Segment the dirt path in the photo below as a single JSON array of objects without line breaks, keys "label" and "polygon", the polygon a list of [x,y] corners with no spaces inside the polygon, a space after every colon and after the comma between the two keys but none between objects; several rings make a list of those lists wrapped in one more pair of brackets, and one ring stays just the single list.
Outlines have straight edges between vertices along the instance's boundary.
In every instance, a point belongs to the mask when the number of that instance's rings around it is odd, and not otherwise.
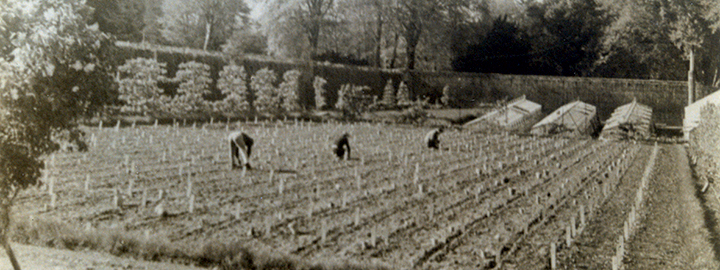
[{"label": "dirt path", "polygon": [[[82,270],[87,269],[99,270],[102,269],[146,269],[169,270],[186,270],[203,269],[199,268],[174,264],[140,261],[135,259],[116,257],[108,254],[90,251],[72,251],[17,244],[13,243],[12,247],[19,262],[22,269],[51,269],[55,270],[74,269]],[[0,270],[12,270],[12,268],[6,254],[5,250],[0,249]]]},{"label": "dirt path", "polygon": [[628,269],[719,269],[720,265],[712,246],[712,236],[707,227],[701,203],[697,196],[698,185],[692,176],[689,166],[685,149],[679,145],[666,145],[661,149],[661,153],[658,157],[658,166],[655,171],[655,177],[650,180],[650,193],[645,204],[649,206],[645,217],[635,236],[630,241],[624,263]]}]

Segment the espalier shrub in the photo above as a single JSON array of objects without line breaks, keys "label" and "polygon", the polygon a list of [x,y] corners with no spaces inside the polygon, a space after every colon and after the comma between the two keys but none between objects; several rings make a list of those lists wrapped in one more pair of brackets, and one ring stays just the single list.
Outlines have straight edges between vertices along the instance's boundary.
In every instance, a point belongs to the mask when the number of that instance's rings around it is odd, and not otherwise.
[{"label": "espalier shrub", "polygon": [[250,102],[252,94],[246,86],[246,80],[247,76],[244,67],[233,64],[229,65],[226,65],[219,74],[219,78],[217,84],[218,89],[226,96],[223,100],[216,102],[216,109],[223,115],[227,117],[234,117],[251,112],[252,108]]},{"label": "espalier shrub", "polygon": [[180,64],[174,80],[180,83],[178,87],[176,96],[172,99],[171,106],[171,114],[180,118],[203,118],[209,113],[210,109],[208,102],[204,99],[204,95],[210,94],[209,86],[212,81],[210,78],[210,66],[205,64],[192,61]]},{"label": "espalier shrub", "polygon": [[450,107],[454,105],[455,101],[453,96],[452,95],[450,88],[448,85],[445,85],[442,91],[441,103],[446,107]]},{"label": "espalier shrub", "polygon": [[404,81],[402,82],[401,82],[398,88],[397,99],[397,105],[402,107],[406,107],[412,104],[410,97],[409,89],[408,88]]},{"label": "espalier shrub", "polygon": [[283,78],[284,81],[279,85],[279,92],[283,100],[282,105],[283,109],[287,112],[292,112],[300,110],[299,99],[299,80],[301,73],[297,70],[291,70],[284,73]]},{"label": "espalier shrub", "polygon": [[258,112],[274,116],[279,115],[282,111],[282,98],[274,84],[277,79],[277,76],[275,72],[267,68],[264,68],[257,71],[256,74],[251,77],[251,82],[250,84],[257,97],[254,104]]},{"label": "espalier shrub", "polygon": [[160,63],[153,59],[141,58],[134,58],[136,59],[127,60],[124,65],[117,68],[120,73],[120,78],[118,81],[119,99],[125,102],[122,108],[123,111],[137,113],[145,115],[149,114],[153,115],[159,112],[161,97],[163,90],[156,84],[167,80],[165,76],[166,72],[166,63]]},{"label": "espalier shrub", "polygon": [[384,89],[382,103],[387,106],[395,106],[397,103],[395,90],[392,79],[389,79],[386,84]]},{"label": "espalier shrub", "polygon": [[314,89],[315,97],[315,106],[317,110],[320,110],[324,108],[327,104],[327,92],[324,88],[328,81],[321,77],[317,76],[314,79],[313,85]]}]

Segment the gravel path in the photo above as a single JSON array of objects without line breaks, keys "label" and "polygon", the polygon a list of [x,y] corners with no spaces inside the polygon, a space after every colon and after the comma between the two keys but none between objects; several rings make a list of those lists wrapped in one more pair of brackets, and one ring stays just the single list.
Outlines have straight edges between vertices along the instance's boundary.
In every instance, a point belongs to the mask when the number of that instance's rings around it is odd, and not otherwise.
[{"label": "gravel path", "polygon": [[627,269],[720,269],[712,244],[712,235],[708,229],[701,203],[697,196],[700,187],[692,176],[685,149],[679,145],[667,145],[661,148],[654,176],[650,181],[649,192],[646,203],[648,207],[645,218],[628,245],[628,253],[624,262]]},{"label": "gravel path", "polygon": [[[133,259],[117,257],[108,254],[90,251],[76,251],[64,250],[17,244],[11,244],[13,249],[22,269],[43,269],[62,270],[66,269],[81,270],[122,269],[146,269],[169,270],[193,270],[202,268],[191,267],[182,265],[163,263],[141,261]],[[4,249],[0,248],[0,270],[12,270],[12,267]]]}]

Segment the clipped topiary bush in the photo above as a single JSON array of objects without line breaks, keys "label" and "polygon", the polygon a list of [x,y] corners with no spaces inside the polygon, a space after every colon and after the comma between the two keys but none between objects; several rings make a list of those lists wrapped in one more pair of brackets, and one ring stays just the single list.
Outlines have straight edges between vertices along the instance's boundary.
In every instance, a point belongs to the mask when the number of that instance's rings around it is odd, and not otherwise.
[{"label": "clipped topiary bush", "polygon": [[279,86],[279,92],[283,99],[282,104],[284,111],[289,112],[300,111],[299,96],[300,87],[299,84],[299,80],[301,73],[297,70],[291,70],[284,73],[283,78],[283,82]]},{"label": "clipped topiary bush", "polygon": [[398,88],[397,99],[397,105],[402,107],[406,107],[411,105],[412,103],[410,96],[409,89],[405,83],[406,82],[401,82]]},{"label": "clipped topiary bush", "polygon": [[251,77],[251,87],[257,96],[256,100],[253,102],[258,112],[274,116],[279,115],[282,111],[282,97],[279,93],[278,89],[273,85],[277,79],[277,76],[275,72],[267,68],[263,68]]},{"label": "clipped topiary bush", "polygon": [[219,74],[219,78],[217,84],[218,89],[226,96],[223,100],[216,102],[215,109],[221,114],[227,117],[235,117],[252,112],[251,101],[252,94],[246,86],[246,80],[247,76],[244,67],[233,64],[224,67],[222,71]]},{"label": "clipped topiary bush", "polygon": [[316,76],[313,83],[315,98],[315,108],[318,110],[322,110],[327,104],[326,92],[327,92],[324,88],[328,81],[321,77]]},{"label": "clipped topiary bush", "polygon": [[167,72],[165,63],[160,63],[153,59],[141,58],[134,58],[136,59],[127,60],[124,65],[117,68],[120,73],[120,78],[118,82],[119,99],[125,102],[121,110],[124,112],[128,112],[145,115],[149,114],[154,115],[159,114],[161,97],[163,90],[158,86],[158,82],[167,81],[165,76]]}]

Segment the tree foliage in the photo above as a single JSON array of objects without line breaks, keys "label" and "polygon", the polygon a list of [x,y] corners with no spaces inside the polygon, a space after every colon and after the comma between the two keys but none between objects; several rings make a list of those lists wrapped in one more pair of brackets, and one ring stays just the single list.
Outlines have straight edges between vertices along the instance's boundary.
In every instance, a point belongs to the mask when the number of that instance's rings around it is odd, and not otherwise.
[{"label": "tree foliage", "polygon": [[232,34],[235,26],[247,22],[247,15],[250,11],[243,0],[194,0],[190,1],[166,0],[163,5],[163,16],[161,20],[163,24],[162,36],[173,44],[211,50],[220,50],[221,47]]},{"label": "tree foliage", "polygon": [[533,41],[533,50],[534,74],[573,76],[585,76],[597,60],[603,29],[607,23],[606,17],[595,0],[550,0],[530,4],[527,9],[527,15],[530,26],[528,31]]},{"label": "tree foliage", "polygon": [[284,57],[311,58],[317,54],[319,49],[322,45],[324,38],[329,26],[334,23],[330,16],[333,11],[335,0],[270,0],[266,4],[262,18],[263,31],[268,36],[268,49],[271,54]]},{"label": "tree foliage", "polygon": [[527,34],[514,23],[508,20],[508,16],[503,16],[498,18],[493,22],[493,26],[489,33],[478,44],[471,44],[463,49],[463,53],[453,60],[453,69],[457,71],[468,72],[501,73],[508,74],[526,74],[531,72],[530,62],[531,64],[531,46]]},{"label": "tree foliage", "polygon": [[9,223],[9,213],[12,202],[18,191],[37,183],[44,164],[40,157],[58,149],[58,145],[52,140],[53,134],[76,127],[76,118],[86,115],[91,115],[116,97],[107,57],[112,51],[113,44],[107,35],[100,32],[97,24],[88,25],[92,12],[83,2],[72,0],[30,0],[26,1],[0,1],[0,36],[10,43],[3,44],[0,53],[0,222],[0,239],[5,247],[6,234]]},{"label": "tree foliage", "polygon": [[146,6],[145,1],[141,0],[87,0],[87,5],[94,9],[91,22],[89,23],[98,23],[100,31],[115,35],[118,39],[122,40],[138,42],[142,40],[142,30],[145,26],[144,20],[139,20],[145,13]]}]

